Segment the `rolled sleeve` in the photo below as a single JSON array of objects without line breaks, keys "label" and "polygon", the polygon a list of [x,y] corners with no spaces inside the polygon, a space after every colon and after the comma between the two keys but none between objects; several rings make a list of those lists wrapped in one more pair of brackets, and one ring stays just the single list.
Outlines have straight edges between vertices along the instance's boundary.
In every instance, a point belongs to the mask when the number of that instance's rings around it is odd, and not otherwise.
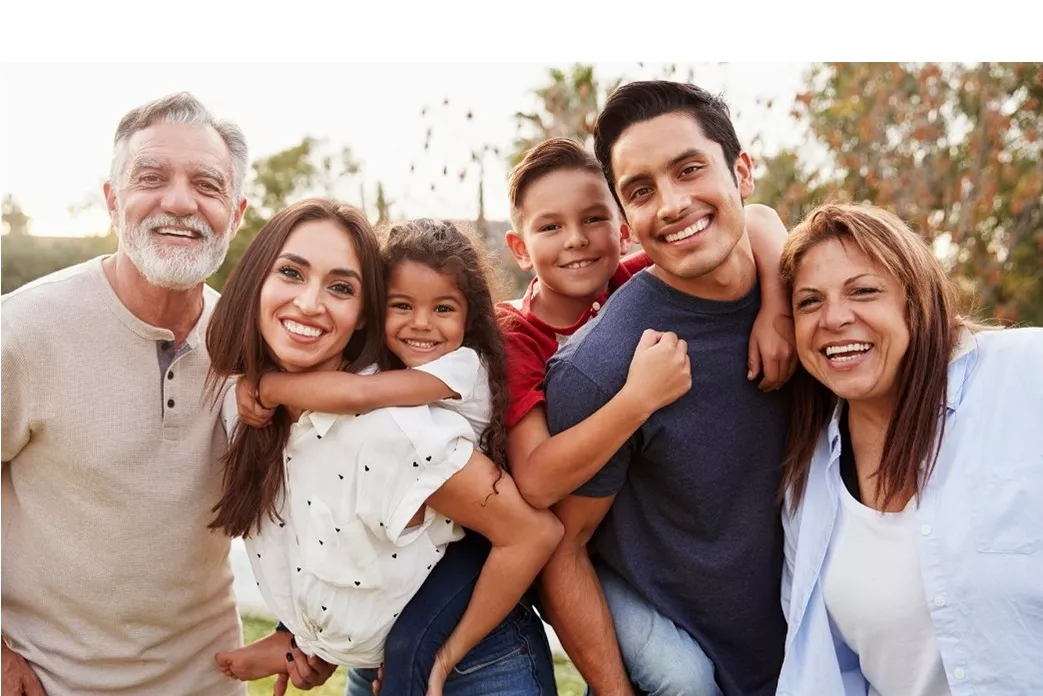
[{"label": "rolled sleeve", "polygon": [[459,395],[461,400],[467,400],[471,398],[481,374],[481,364],[477,352],[470,348],[462,347],[430,362],[413,368],[428,373],[442,381],[450,389]]},{"label": "rolled sleeve", "polygon": [[474,451],[473,432],[466,420],[454,412],[439,407],[386,408],[393,423],[384,429],[387,437],[372,437],[366,448],[371,452],[362,457],[362,461],[372,461],[371,472],[359,490],[358,508],[359,516],[374,534],[385,537],[397,546],[403,546],[427,529],[435,519],[434,510],[428,509],[421,524],[407,529],[409,522],[418,510],[424,507],[428,498],[467,464]]}]

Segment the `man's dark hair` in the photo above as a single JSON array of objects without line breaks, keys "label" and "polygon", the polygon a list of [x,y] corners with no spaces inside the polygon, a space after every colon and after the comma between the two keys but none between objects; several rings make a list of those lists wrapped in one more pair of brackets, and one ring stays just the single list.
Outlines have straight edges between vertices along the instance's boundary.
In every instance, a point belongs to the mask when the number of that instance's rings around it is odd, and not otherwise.
[{"label": "man's dark hair", "polygon": [[622,208],[615,189],[615,178],[611,162],[611,149],[624,131],[632,125],[653,119],[662,115],[677,112],[687,113],[698,122],[705,136],[721,146],[726,163],[735,179],[733,166],[741,151],[741,147],[730,117],[729,109],[722,99],[695,85],[661,80],[631,82],[618,88],[611,94],[596,121],[594,129],[594,152],[601,165],[613,195]]}]

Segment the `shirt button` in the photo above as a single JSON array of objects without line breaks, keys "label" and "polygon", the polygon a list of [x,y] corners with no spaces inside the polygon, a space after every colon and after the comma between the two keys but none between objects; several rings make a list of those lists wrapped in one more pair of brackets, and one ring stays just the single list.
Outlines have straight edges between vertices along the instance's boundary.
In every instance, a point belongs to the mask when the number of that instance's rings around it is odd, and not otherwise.
[{"label": "shirt button", "polygon": [[174,374],[172,370],[167,373],[167,378],[168,380],[172,380],[174,376]]},{"label": "shirt button", "polygon": [[601,306],[600,302],[595,301],[592,306],[592,308],[595,312],[600,310]]},{"label": "shirt button", "polygon": [[944,607],[946,604],[946,600],[944,596],[940,594],[934,597],[934,602],[935,606],[940,607]]},{"label": "shirt button", "polygon": [[173,399],[169,399],[167,402],[167,404],[168,408],[172,408],[174,407],[175,403]]},{"label": "shirt button", "polygon": [[925,536],[930,535],[932,531],[932,527],[929,525],[924,524],[926,525],[921,526],[920,530],[921,534]]},{"label": "shirt button", "polygon": [[966,673],[963,667],[959,667],[954,670],[953,675],[956,679],[960,680],[965,679]]}]

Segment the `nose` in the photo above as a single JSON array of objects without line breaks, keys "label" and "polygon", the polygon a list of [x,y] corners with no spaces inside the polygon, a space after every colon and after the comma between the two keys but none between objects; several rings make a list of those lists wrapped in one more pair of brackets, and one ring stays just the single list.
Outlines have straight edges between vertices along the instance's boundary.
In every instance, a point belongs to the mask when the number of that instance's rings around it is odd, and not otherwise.
[{"label": "nose", "polygon": [[418,308],[413,311],[411,318],[412,328],[416,330],[425,330],[429,328],[431,322],[430,313],[427,309]]},{"label": "nose", "polygon": [[584,248],[589,244],[589,240],[583,229],[581,224],[566,226],[566,231],[565,248],[569,249]]},{"label": "nose", "polygon": [[659,200],[658,217],[663,223],[670,223],[681,219],[687,212],[690,206],[691,198],[684,189],[672,183],[660,185],[659,190],[660,196]]},{"label": "nose", "polygon": [[180,177],[174,177],[164,191],[161,203],[165,212],[175,216],[185,216],[197,214],[199,208],[198,203],[191,185],[187,179]]},{"label": "nose", "polygon": [[847,302],[837,299],[825,298],[821,314],[821,322],[824,327],[834,331],[838,330],[852,322],[854,316]]},{"label": "nose", "polygon": [[304,315],[315,315],[321,313],[323,309],[320,297],[322,290],[321,285],[314,283],[307,283],[301,287],[299,291],[294,298],[294,304]]}]

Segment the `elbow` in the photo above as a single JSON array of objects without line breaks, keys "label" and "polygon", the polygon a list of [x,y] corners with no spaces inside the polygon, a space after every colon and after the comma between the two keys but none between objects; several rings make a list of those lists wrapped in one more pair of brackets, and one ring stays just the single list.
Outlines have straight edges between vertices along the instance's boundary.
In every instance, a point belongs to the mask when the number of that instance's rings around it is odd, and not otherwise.
[{"label": "elbow", "polygon": [[516,473],[512,472],[516,486],[520,494],[529,505],[537,510],[547,510],[558,501],[554,498],[553,493],[544,486],[539,477],[527,472],[533,468],[526,466]]}]

